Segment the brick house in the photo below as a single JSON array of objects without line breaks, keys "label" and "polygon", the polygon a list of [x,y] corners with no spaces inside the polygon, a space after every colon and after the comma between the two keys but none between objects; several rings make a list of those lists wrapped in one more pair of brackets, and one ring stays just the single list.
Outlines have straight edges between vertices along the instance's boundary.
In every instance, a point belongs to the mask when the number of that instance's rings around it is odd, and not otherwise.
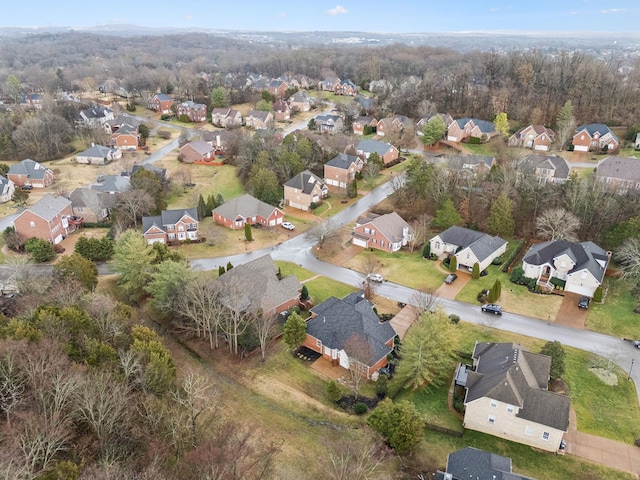
[{"label": "brick house", "polygon": [[195,140],[187,143],[180,147],[180,157],[184,163],[205,162],[212,162],[215,158],[214,148],[207,142],[203,140]]},{"label": "brick house", "polygon": [[295,93],[289,98],[289,103],[291,108],[295,113],[295,111],[306,112],[311,110],[315,105],[315,100],[305,91],[300,90]]},{"label": "brick house", "polygon": [[52,170],[37,162],[31,159],[25,159],[16,164],[10,166],[6,177],[13,182],[16,187],[21,187],[25,185],[30,185],[35,188],[44,188],[52,184],[54,179],[54,174]]},{"label": "brick house", "polygon": [[0,176],[0,203],[5,203],[12,199],[15,189],[15,184],[10,180],[1,175]]},{"label": "brick house", "polygon": [[551,183],[558,184],[566,182],[570,176],[571,168],[570,164],[562,157],[554,155],[543,155],[533,154],[526,157],[517,162],[517,168],[519,176],[531,175],[535,176],[541,184]]},{"label": "brick house", "polygon": [[247,114],[245,118],[245,124],[248,128],[252,128],[256,130],[264,130],[272,127],[274,120],[273,114],[271,112],[255,110],[250,110]]},{"label": "brick house", "polygon": [[618,193],[623,194],[631,190],[640,190],[640,160],[636,158],[631,158],[616,156],[606,158],[600,162],[596,168],[595,177],[599,182],[607,188]]},{"label": "brick house", "polygon": [[114,119],[114,113],[110,108],[106,108],[98,105],[95,105],[81,111],[76,119],[77,124],[86,126],[90,128],[95,128],[100,127],[105,128],[107,122]]},{"label": "brick house", "polygon": [[84,222],[95,223],[107,221],[109,218],[111,208],[115,205],[116,197],[112,195],[88,188],[77,188],[69,194],[69,199],[72,207],[73,215],[84,219]]},{"label": "brick house", "polygon": [[106,175],[100,179],[99,183],[92,185],[91,189],[101,192],[113,195],[126,191],[130,188],[130,179],[129,175],[124,176],[122,175]]},{"label": "brick house", "polygon": [[461,118],[453,121],[449,126],[447,132],[447,140],[449,141],[458,143],[473,137],[486,141],[498,134],[492,122],[477,119],[467,118]]},{"label": "brick house", "polygon": [[173,99],[167,95],[163,93],[157,93],[148,99],[147,105],[148,109],[155,111],[161,114],[170,114],[173,112],[172,108],[174,103]]},{"label": "brick house", "polygon": [[476,343],[472,357],[474,366],[460,365],[456,373],[456,384],[466,388],[465,403],[464,428],[478,431],[554,453],[558,450],[569,423],[570,400],[567,396],[548,391],[548,386],[551,364],[551,357],[526,351],[520,345],[509,343]]},{"label": "brick house", "polygon": [[352,244],[366,248],[375,248],[390,253],[396,252],[413,240],[413,230],[405,220],[395,212],[392,212],[384,215],[370,214],[366,216],[358,218],[352,234]]},{"label": "brick house", "polygon": [[286,92],[289,87],[287,83],[283,81],[278,79],[274,79],[269,82],[267,89],[277,100],[284,96]]},{"label": "brick house", "polygon": [[324,165],[324,181],[329,188],[334,187],[341,190],[346,190],[347,186],[355,180],[356,173],[362,170],[364,163],[360,157],[346,154],[339,154]]},{"label": "brick house", "polygon": [[430,239],[430,249],[431,253],[439,257],[446,255],[452,255],[456,257],[457,261],[458,269],[465,269],[470,271],[475,263],[479,264],[480,271],[484,270],[491,264],[493,260],[506,252],[507,246],[507,242],[501,238],[492,236],[478,231],[465,228],[458,226],[453,226]]},{"label": "brick house", "polygon": [[552,130],[542,125],[529,125],[515,132],[508,140],[508,146],[526,148],[541,151],[548,151],[555,138],[555,132]]},{"label": "brick house", "polygon": [[240,127],[243,121],[241,113],[237,110],[232,109],[228,108],[214,108],[211,113],[211,121],[213,125],[223,128],[229,128]]},{"label": "brick house", "polygon": [[203,131],[201,135],[202,139],[212,146],[216,154],[224,154],[229,145],[232,140],[234,133],[227,131],[217,131],[213,132]]},{"label": "brick house", "polygon": [[48,194],[33,205],[22,212],[14,219],[13,223],[16,231],[20,238],[24,240],[34,237],[49,241],[54,245],[60,243],[70,233],[75,230],[76,224],[71,221],[73,216],[71,201],[63,197]]},{"label": "brick house", "polygon": [[175,242],[194,241],[199,240],[198,219],[197,211],[194,207],[190,209],[164,210],[157,216],[142,216],[142,229],[143,235],[148,244],[158,243],[171,244]]},{"label": "brick house", "polygon": [[130,125],[123,125],[117,129],[114,133],[111,134],[111,145],[120,149],[130,151],[138,149],[140,136],[138,128]]},{"label": "brick house", "polygon": [[422,130],[431,119],[435,116],[440,116],[443,120],[445,124],[445,127],[449,127],[454,120],[449,114],[441,114],[438,113],[434,114],[430,114],[419,119],[416,123],[416,133],[421,136],[423,135]]},{"label": "brick house", "polygon": [[358,86],[349,79],[341,80],[338,79],[333,86],[333,92],[337,95],[357,96],[359,90]]},{"label": "brick house", "polygon": [[121,158],[123,154],[119,148],[108,147],[92,144],[91,148],[77,154],[76,157],[76,163],[81,164],[105,165]]},{"label": "brick house", "polygon": [[367,116],[359,116],[353,121],[352,126],[353,134],[363,136],[365,127],[370,127],[371,131],[374,131],[378,122],[375,117]]},{"label": "brick house", "polygon": [[[307,323],[307,333],[303,345],[312,350],[321,354],[334,365],[338,365],[345,369],[355,368],[361,371],[362,375],[368,379],[381,368],[388,364],[387,356],[393,351],[396,333],[389,322],[381,322],[374,310],[374,305],[364,298],[363,291],[352,293],[342,299],[331,297],[310,310],[311,316]],[[362,338],[369,346],[368,359],[363,363],[350,358],[344,348],[346,342],[353,337]]]},{"label": "brick house", "polygon": [[471,154],[467,155],[461,154],[441,154],[436,157],[442,161],[446,161],[447,170],[450,175],[456,175],[460,177],[469,176],[473,176],[487,174],[496,163],[495,157]]},{"label": "brick house", "polygon": [[377,122],[376,129],[376,136],[382,137],[389,133],[393,132],[398,133],[404,130],[412,121],[407,117],[403,115],[396,115],[386,118],[381,119]]},{"label": "brick house", "polygon": [[387,142],[371,139],[366,139],[359,142],[355,147],[357,155],[364,159],[366,161],[372,153],[377,153],[386,166],[399,158],[399,150],[394,146]]},{"label": "brick house", "polygon": [[285,205],[305,211],[309,211],[312,203],[319,205],[328,194],[328,189],[323,180],[308,170],[305,170],[287,181],[284,185],[284,201]]},{"label": "brick house", "polygon": [[233,230],[243,229],[246,223],[251,225],[258,224],[264,226],[272,227],[281,224],[284,220],[284,214],[280,209],[259,200],[248,194],[244,194],[226,202],[213,210],[213,220],[217,223]]},{"label": "brick house", "polygon": [[180,104],[177,109],[178,117],[185,115],[189,118],[190,122],[196,123],[205,122],[207,121],[207,109],[206,105],[198,103],[191,101],[187,101]]},{"label": "brick house", "polygon": [[277,121],[282,121],[289,120],[291,116],[291,110],[288,103],[281,99],[279,99],[274,102],[273,106],[275,119]]},{"label": "brick house", "polygon": [[584,152],[591,151],[595,152],[604,151],[611,153],[616,153],[619,148],[619,138],[611,131],[607,125],[601,124],[587,124],[577,128],[573,137],[572,142],[575,151]]}]

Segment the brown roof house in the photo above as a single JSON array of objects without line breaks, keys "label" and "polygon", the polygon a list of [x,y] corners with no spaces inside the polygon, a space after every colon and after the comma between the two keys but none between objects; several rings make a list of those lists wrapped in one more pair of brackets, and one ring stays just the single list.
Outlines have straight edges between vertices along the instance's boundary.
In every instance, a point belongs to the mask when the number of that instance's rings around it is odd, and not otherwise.
[{"label": "brown roof house", "polygon": [[365,128],[368,133],[375,131],[376,126],[378,122],[375,117],[369,116],[359,116],[353,121],[352,126],[353,134],[358,135],[365,135]]},{"label": "brown roof house", "polygon": [[470,154],[466,155],[456,154],[441,154],[436,158],[446,161],[447,169],[450,175],[467,176],[473,176],[485,174],[489,172],[492,166],[496,165],[496,160],[494,157],[481,155]]},{"label": "brown roof house", "polygon": [[189,118],[190,122],[198,123],[207,121],[207,108],[205,104],[196,103],[192,101],[187,101],[182,103],[178,107],[177,112],[179,117],[184,115]]},{"label": "brown roof house", "polygon": [[71,202],[73,214],[74,216],[83,217],[84,222],[97,223],[107,221],[110,214],[110,210],[115,204],[116,197],[112,195],[88,188],[77,188],[70,193],[68,198]]},{"label": "brown roof house", "polygon": [[287,181],[284,185],[284,199],[285,205],[305,211],[311,210],[311,205],[320,205],[322,201],[328,194],[328,189],[323,180],[308,170],[305,170]]},{"label": "brown roof house", "polygon": [[203,140],[197,140],[186,143],[180,147],[180,156],[182,161],[186,163],[203,162],[212,162],[215,158],[215,152],[211,144]]},{"label": "brown roof house", "polygon": [[518,174],[523,176],[532,175],[536,177],[541,184],[549,183],[560,184],[567,181],[571,171],[571,167],[565,159],[559,156],[553,155],[547,155],[531,154],[517,162],[517,166]]},{"label": "brown roof house", "polygon": [[478,231],[465,228],[458,226],[453,226],[435,236],[430,241],[430,249],[431,253],[439,257],[446,255],[454,255],[457,260],[458,269],[466,269],[471,271],[475,263],[478,263],[480,271],[485,270],[491,264],[493,260],[506,252],[507,246],[507,242],[501,238],[492,236]]},{"label": "brown roof house", "polygon": [[159,243],[171,245],[177,242],[194,241],[199,240],[198,219],[196,208],[191,209],[163,210],[159,216],[143,216],[142,221],[142,229],[144,237],[148,244]]},{"label": "brown roof house", "polygon": [[273,115],[271,112],[255,110],[250,110],[247,114],[245,118],[245,124],[248,128],[252,128],[256,130],[264,130],[269,128],[273,125],[274,119]]},{"label": "brown roof house", "polygon": [[548,391],[551,357],[526,351],[521,346],[511,343],[484,343],[476,343],[473,354],[473,366],[459,365],[456,375],[456,383],[466,388],[465,401],[464,427],[551,452],[558,452],[564,433],[568,430],[570,403],[569,397]]},{"label": "brown roof house", "polygon": [[555,138],[555,132],[552,130],[542,125],[529,125],[515,132],[508,140],[508,145],[511,146],[532,149],[538,151],[548,151]]},{"label": "brown roof house", "polygon": [[619,138],[611,131],[607,125],[601,124],[587,124],[577,128],[573,137],[572,142],[575,151],[582,152],[590,151],[595,152],[605,151],[611,153],[617,152],[619,147]]},{"label": "brown roof house", "polygon": [[613,156],[605,159],[598,164],[595,174],[595,178],[605,186],[619,193],[623,194],[630,190],[640,190],[640,160],[636,158],[632,158]]},{"label": "brown roof house", "polygon": [[237,110],[232,109],[228,108],[214,108],[211,113],[211,120],[212,124],[223,128],[227,128],[240,127],[242,124],[242,114]]},{"label": "brown roof house", "polygon": [[[342,299],[332,297],[311,309],[311,317],[307,323],[307,334],[303,345],[321,354],[334,365],[338,365],[345,369],[357,369],[368,379],[381,368],[388,364],[387,356],[393,351],[395,334],[390,322],[381,322],[374,310],[374,305],[364,298],[363,291],[352,293]],[[361,338],[368,346],[367,359],[356,360],[349,357],[344,348],[350,338]]]},{"label": "brown roof house", "polygon": [[286,103],[283,99],[279,99],[274,102],[273,106],[275,119],[276,121],[282,121],[289,120],[291,116],[291,110],[287,102]]},{"label": "brown roof house", "polygon": [[447,140],[453,142],[462,142],[471,137],[479,138],[483,141],[486,141],[498,134],[493,123],[489,121],[469,118],[461,118],[453,121],[449,126],[447,132]]},{"label": "brown roof house", "polygon": [[76,163],[82,164],[105,165],[121,158],[123,154],[119,148],[109,147],[104,147],[106,146],[92,144],[91,148],[77,154],[76,157]]},{"label": "brown roof house", "polygon": [[358,155],[366,161],[372,153],[377,153],[386,166],[398,159],[399,155],[398,149],[394,146],[387,142],[371,139],[365,139],[358,143],[355,148]]},{"label": "brown roof house", "polygon": [[16,231],[22,240],[34,237],[49,241],[54,245],[59,243],[70,233],[75,230],[76,224],[73,220],[72,206],[71,201],[63,197],[47,194],[32,206],[26,209],[17,216],[13,222]]},{"label": "brown roof house", "polygon": [[248,194],[244,194],[240,196],[228,201],[217,207],[213,211],[213,219],[217,223],[233,230],[242,229],[246,223],[253,225],[256,224],[271,227],[281,224],[284,220],[284,214],[280,209],[259,200]]},{"label": "brown roof house", "polygon": [[324,165],[324,180],[328,187],[334,187],[340,190],[345,190],[350,183],[354,181],[357,173],[362,170],[364,163],[360,157],[346,154],[339,154]]},{"label": "brown roof house", "polygon": [[390,253],[396,252],[413,240],[414,232],[407,222],[399,215],[395,211],[391,213],[380,215],[370,213],[368,216],[359,218],[352,234],[352,244],[366,248],[375,248]]},{"label": "brown roof house", "polygon": [[54,179],[54,174],[52,170],[37,162],[31,159],[25,159],[18,163],[10,166],[6,177],[13,182],[17,188],[25,185],[29,185],[35,188],[43,188],[52,184]]},{"label": "brown roof house", "polygon": [[155,111],[161,114],[171,114],[174,101],[171,97],[163,93],[157,93],[148,99],[147,105],[148,109]]},{"label": "brown roof house", "polygon": [[407,117],[403,115],[395,115],[387,118],[380,119],[377,123],[376,130],[376,136],[382,137],[392,132],[401,132],[406,127],[413,122]]},{"label": "brown roof house", "polygon": [[201,135],[202,139],[208,143],[212,146],[216,154],[224,154],[229,145],[233,138],[234,133],[229,131],[215,131],[213,132],[203,131]]}]

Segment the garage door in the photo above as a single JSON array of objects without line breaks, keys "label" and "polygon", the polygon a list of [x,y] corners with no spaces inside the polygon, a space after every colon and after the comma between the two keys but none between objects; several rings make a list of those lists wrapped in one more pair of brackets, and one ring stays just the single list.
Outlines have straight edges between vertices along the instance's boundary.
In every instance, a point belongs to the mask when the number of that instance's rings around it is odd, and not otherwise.
[{"label": "garage door", "polygon": [[353,245],[359,246],[362,247],[367,248],[367,241],[362,239],[354,238],[352,240]]},{"label": "garage door", "polygon": [[588,287],[584,287],[579,285],[574,285],[567,283],[565,286],[565,291],[570,292],[590,297],[594,294],[592,288]]},{"label": "garage door", "polygon": [[63,240],[63,236],[62,234],[58,234],[60,235],[56,236],[53,242],[54,245],[57,245],[59,243]]},{"label": "garage door", "polygon": [[305,206],[305,205],[293,202],[290,202],[290,206],[292,207],[300,210],[307,211],[308,207]]}]

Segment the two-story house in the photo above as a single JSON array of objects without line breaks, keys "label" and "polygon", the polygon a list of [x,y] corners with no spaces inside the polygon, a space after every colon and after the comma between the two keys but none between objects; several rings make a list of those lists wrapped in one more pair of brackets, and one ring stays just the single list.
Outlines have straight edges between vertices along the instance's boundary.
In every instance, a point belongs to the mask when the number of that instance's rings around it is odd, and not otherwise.
[{"label": "two-story house", "polygon": [[31,186],[34,188],[44,188],[52,184],[54,179],[54,171],[31,159],[25,159],[16,164],[11,165],[7,174],[7,178],[12,181],[15,186],[20,187],[27,185]]},{"label": "two-story house", "polygon": [[143,216],[142,221],[142,229],[144,237],[149,245],[157,242],[170,245],[176,242],[195,241],[199,240],[198,219],[197,211],[194,207],[190,209],[164,210],[157,216]]},{"label": "two-story house", "polygon": [[84,219],[84,222],[95,223],[108,221],[111,209],[115,206],[116,196],[96,190],[88,188],[77,188],[70,193],[68,197],[71,202],[73,215]]},{"label": "two-story house", "polygon": [[548,183],[560,184],[566,182],[570,176],[571,168],[570,164],[562,157],[554,155],[545,155],[531,154],[517,162],[517,171],[520,176],[524,176],[531,175],[536,177],[539,183],[543,184]]},{"label": "two-story house", "polygon": [[131,125],[125,124],[115,130],[111,135],[111,145],[122,150],[132,151],[137,149],[139,145],[140,136],[138,128]]},{"label": "two-story house", "polygon": [[488,121],[470,118],[461,118],[453,121],[449,126],[447,130],[447,140],[453,142],[459,143],[473,137],[486,141],[498,134],[493,123]]},{"label": "two-story house", "polygon": [[586,124],[577,128],[572,139],[572,144],[576,152],[588,152],[586,151],[596,152],[605,151],[609,153],[616,153],[619,148],[619,138],[611,131],[607,125],[601,124]]},{"label": "two-story house", "polygon": [[365,134],[365,128],[368,133],[374,132],[376,128],[378,122],[376,118],[371,116],[359,116],[353,121],[352,126],[353,134],[361,136]]},{"label": "two-story house", "polygon": [[356,174],[362,170],[364,163],[360,157],[346,154],[339,154],[324,165],[324,181],[329,188],[334,187],[339,190],[345,191],[347,186],[355,180]]},{"label": "two-story house", "polygon": [[243,121],[242,115],[238,110],[227,108],[214,108],[211,113],[211,121],[213,125],[223,128],[229,128],[240,127]]},{"label": "two-story house", "polygon": [[213,210],[213,221],[232,230],[244,229],[245,224],[273,227],[282,224],[284,220],[284,211],[257,199],[248,194],[243,194],[231,200],[227,201]]},{"label": "two-story house", "polygon": [[157,93],[148,99],[147,105],[148,109],[155,111],[161,114],[171,114],[174,101],[171,97],[163,93]]},{"label": "two-story house", "polygon": [[265,130],[270,128],[273,126],[274,118],[273,114],[271,112],[256,110],[250,110],[247,114],[245,118],[245,123],[246,127],[251,128],[255,130]]},{"label": "two-story house", "polygon": [[404,130],[408,126],[413,122],[407,117],[403,115],[394,115],[394,116],[381,119],[377,122],[376,129],[376,136],[383,137],[393,132],[398,133]]},{"label": "two-story house", "polygon": [[71,202],[64,197],[47,194],[33,205],[22,212],[14,219],[13,223],[17,234],[24,240],[34,237],[48,241],[55,245],[61,242],[70,233],[75,230],[77,224],[71,220],[73,216]]},{"label": "two-story house", "polygon": [[381,215],[370,213],[367,216],[359,217],[352,233],[352,244],[366,248],[373,248],[390,253],[396,252],[413,240],[414,234],[413,230],[407,222],[399,215],[395,211],[387,214]]},{"label": "two-story house", "polygon": [[122,154],[121,150],[118,148],[92,144],[91,148],[84,150],[76,155],[76,163],[81,164],[101,165],[105,165],[121,158]]},{"label": "two-story house", "polygon": [[15,189],[15,184],[10,180],[1,175],[0,176],[0,203],[5,203],[12,199]]},{"label": "two-story house", "polygon": [[287,181],[284,185],[284,199],[285,205],[305,211],[309,211],[313,205],[317,206],[321,204],[323,199],[328,195],[328,189],[323,180],[308,170],[305,170]]},{"label": "two-story house", "polygon": [[430,241],[430,249],[431,253],[439,257],[446,255],[452,255],[456,257],[458,269],[465,269],[471,271],[475,263],[478,263],[480,271],[485,270],[491,264],[493,260],[506,252],[508,242],[499,237],[490,235],[477,231],[458,226],[453,226],[435,236]]},{"label": "two-story house", "polygon": [[276,121],[285,121],[291,119],[291,110],[287,102],[280,98],[275,101],[273,105],[274,115]]},{"label": "two-story house", "polygon": [[295,93],[289,98],[289,103],[291,108],[294,113],[297,111],[302,112],[306,112],[311,110],[315,105],[315,99],[309,95],[306,91],[300,90]]},{"label": "two-story house", "polygon": [[389,165],[399,158],[399,152],[396,147],[387,142],[373,139],[366,139],[359,142],[355,147],[357,155],[364,159],[366,161],[372,153],[377,153],[385,165]]},{"label": "two-story house", "polygon": [[614,156],[607,158],[600,162],[596,168],[595,177],[601,184],[611,191],[622,194],[626,193],[630,190],[640,190],[640,160],[636,158],[631,158]]},{"label": "two-story house", "polygon": [[187,101],[182,103],[178,107],[177,112],[179,117],[184,116],[188,117],[190,122],[196,123],[207,122],[207,109],[206,105],[198,103],[191,101]]},{"label": "two-story house", "polygon": [[508,140],[508,146],[532,149],[538,151],[548,151],[555,138],[555,132],[552,130],[542,125],[528,125],[515,132]]},{"label": "two-story house", "polygon": [[96,128],[98,127],[105,128],[106,122],[114,119],[114,114],[111,109],[96,105],[93,106],[81,111],[76,119],[76,123],[79,125],[91,128]]},{"label": "two-story house", "polygon": [[342,132],[344,128],[344,122],[341,116],[335,115],[319,115],[315,117],[316,127],[319,132],[328,133],[333,134]]},{"label": "two-story house", "polygon": [[234,135],[234,133],[230,131],[215,131],[213,132],[203,131],[201,135],[202,140],[203,140],[210,144],[213,148],[215,153],[219,155],[225,153]]},{"label": "two-story house", "polygon": [[358,93],[358,87],[355,83],[348,79],[342,80],[338,80],[334,84],[333,88],[333,92],[337,95],[341,95],[356,96]]}]

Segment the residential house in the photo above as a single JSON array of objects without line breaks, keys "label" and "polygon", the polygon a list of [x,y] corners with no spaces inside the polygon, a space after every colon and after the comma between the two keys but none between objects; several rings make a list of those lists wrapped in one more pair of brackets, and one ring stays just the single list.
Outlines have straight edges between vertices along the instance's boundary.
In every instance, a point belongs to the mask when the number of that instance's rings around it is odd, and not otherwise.
[{"label": "residential house", "polygon": [[347,186],[353,182],[357,173],[361,171],[364,164],[363,160],[359,157],[346,154],[339,154],[324,165],[324,180],[328,187],[336,187],[342,190],[346,190]]},{"label": "residential house", "polygon": [[121,127],[126,125],[133,128],[137,128],[143,123],[140,119],[127,115],[120,115],[113,119],[106,122],[107,129],[107,133],[113,133]]},{"label": "residential house", "polygon": [[358,218],[357,222],[352,234],[352,244],[366,248],[375,248],[390,253],[398,251],[403,247],[408,245],[414,238],[414,234],[413,230],[410,226],[400,215],[395,212],[382,215],[372,214]]},{"label": "residential house", "polygon": [[397,148],[389,143],[373,139],[366,139],[359,142],[355,147],[357,155],[364,159],[366,161],[372,153],[377,153],[386,166],[397,160],[399,156],[399,152]]},{"label": "residential house", "polygon": [[498,134],[492,122],[477,119],[467,118],[461,118],[453,121],[449,126],[447,132],[447,140],[453,142],[459,143],[473,137],[486,141]]},{"label": "residential house", "polygon": [[281,224],[284,220],[284,214],[280,209],[259,200],[248,194],[244,194],[231,200],[227,201],[213,210],[213,218],[216,223],[234,230],[243,229],[245,224],[255,225],[256,224],[271,227]]},{"label": "residential house", "polygon": [[453,226],[433,237],[430,241],[430,249],[431,253],[439,257],[445,255],[455,256],[457,261],[458,269],[465,269],[471,271],[475,263],[478,263],[480,271],[485,270],[492,262],[496,258],[504,254],[507,248],[507,242],[501,238],[458,226]]},{"label": "residential house", "polygon": [[13,182],[16,187],[21,187],[28,184],[34,188],[44,188],[52,184],[54,179],[54,174],[52,170],[37,162],[31,159],[25,159],[18,163],[10,166],[6,177]]},{"label": "residential house", "polygon": [[378,80],[373,80],[369,82],[369,91],[373,93],[390,93],[393,89],[393,85],[388,80],[384,79]]},{"label": "residential house", "polygon": [[328,195],[328,189],[323,180],[308,170],[305,170],[287,181],[284,185],[284,204],[304,211],[310,211],[312,204],[317,205],[321,204],[323,199]]},{"label": "residential house", "polygon": [[215,152],[213,147],[207,142],[203,140],[198,140],[185,143],[181,148],[180,146],[180,156],[182,161],[186,163],[203,162],[212,162],[215,158]]},{"label": "residential house", "polygon": [[275,79],[269,82],[267,89],[277,100],[283,97],[289,87],[287,83],[281,80]]},{"label": "residential house", "polygon": [[126,191],[130,188],[130,177],[121,175],[106,175],[100,178],[101,181],[96,184],[91,186],[92,189],[101,192],[113,195]]},{"label": "residential house", "polygon": [[123,125],[113,132],[111,135],[111,144],[116,147],[122,150],[132,151],[137,149],[139,145],[140,134],[139,133],[138,128],[130,125]]},{"label": "residential house", "polygon": [[15,184],[11,180],[4,177],[4,176],[0,175],[0,203],[5,203],[12,199],[15,189]]},{"label": "residential house", "polygon": [[611,131],[607,125],[601,124],[587,124],[577,128],[574,134],[572,142],[575,151],[580,152],[601,152],[616,153],[619,148],[619,138]]},{"label": "residential house", "polygon": [[387,118],[380,119],[377,123],[376,128],[376,136],[382,137],[393,132],[397,133],[401,132],[408,126],[413,122],[407,117],[403,115],[395,115]]},{"label": "residential house", "polygon": [[232,140],[233,133],[229,131],[217,131],[213,132],[203,131],[201,135],[202,139],[208,143],[213,147],[215,153],[219,155],[225,153],[229,145]]},{"label": "residential house", "polygon": [[70,193],[68,197],[71,202],[72,211],[74,216],[81,217],[85,220],[83,222],[96,223],[108,221],[111,209],[115,204],[116,197],[91,188],[77,188]]},{"label": "residential house", "polygon": [[529,125],[515,132],[508,140],[508,145],[511,146],[532,149],[538,151],[548,151],[555,138],[555,132],[552,130],[542,125]]},{"label": "residential house", "polygon": [[327,91],[334,92],[335,88],[338,83],[339,85],[340,79],[334,78],[330,78],[318,82],[318,90],[323,91]]},{"label": "residential house", "polygon": [[563,240],[553,240],[535,244],[528,250],[523,259],[522,266],[525,277],[536,279],[538,284],[549,289],[553,289],[555,284],[561,286],[565,292],[569,292],[584,296],[593,297],[595,291],[602,283],[611,255],[591,241],[576,243]]},{"label": "residential house", "polygon": [[148,244],[159,243],[171,245],[175,242],[195,241],[199,240],[198,217],[196,207],[191,209],[163,210],[159,216],[142,216],[142,229],[144,237]]},{"label": "residential house", "polygon": [[528,352],[518,345],[511,343],[484,343],[476,343],[472,356],[473,366],[460,366],[456,374],[456,383],[466,389],[464,402],[465,408],[464,427],[551,452],[555,452],[559,449],[564,433],[568,430],[570,403],[569,397],[548,390],[548,386],[551,363],[551,357],[536,353]]},{"label": "residential house", "polygon": [[512,462],[510,458],[471,447],[468,446],[460,450],[448,454],[446,470],[436,472],[435,480],[535,480],[535,479],[517,474],[512,472]]},{"label": "residential house", "polygon": [[623,194],[631,190],[640,190],[640,159],[614,156],[607,158],[600,162],[596,168],[595,177],[601,184],[618,193]]},{"label": "residential house", "polygon": [[238,127],[242,126],[242,114],[238,110],[227,108],[214,108],[211,113],[211,120],[213,125],[223,128],[231,128]]},{"label": "residential house", "polygon": [[140,170],[145,170],[149,171],[155,175],[162,185],[165,185],[168,180],[168,173],[166,168],[160,168],[155,166],[151,164],[135,164],[132,168],[129,176],[133,176]]},{"label": "residential house", "polygon": [[290,119],[291,115],[291,110],[287,102],[280,98],[274,102],[273,106],[275,119],[277,121],[285,121]]},{"label": "residential house", "polygon": [[304,112],[310,111],[315,105],[315,99],[309,95],[306,91],[300,90],[295,93],[289,98],[289,103],[291,108],[294,113],[297,111]]},{"label": "residential house", "polygon": [[105,127],[107,121],[114,119],[114,114],[111,109],[96,105],[81,111],[76,120],[77,124],[86,126],[90,128]]},{"label": "residential house", "polygon": [[[341,300],[333,296],[311,309],[311,317],[307,323],[307,333],[303,345],[316,352],[321,353],[324,358],[345,369],[356,369],[361,371],[362,375],[368,379],[381,368],[388,364],[387,356],[393,351],[394,341],[396,334],[389,322],[381,322],[374,310],[374,305],[365,298],[363,292],[359,291],[350,294]],[[367,358],[351,359],[345,350],[350,339],[360,338],[368,347],[368,352],[358,352],[361,354],[366,353]]]},{"label": "residential house", "polygon": [[14,219],[13,223],[17,234],[24,240],[34,237],[49,241],[54,245],[59,243],[70,233],[76,229],[76,223],[72,220],[73,215],[70,201],[64,197],[47,194],[32,206],[24,210]]},{"label": "residential house", "polygon": [[435,116],[440,116],[443,120],[447,129],[453,122],[453,118],[448,114],[441,114],[435,113],[437,114],[431,114],[420,118],[416,124],[416,131],[417,135],[421,136],[423,135],[422,131],[431,118]]},{"label": "residential house", "polygon": [[378,122],[375,117],[369,116],[359,116],[353,121],[352,126],[353,134],[361,136],[365,134],[365,128],[368,128],[372,132],[374,132],[376,128]]},{"label": "residential house", "polygon": [[357,96],[359,90],[357,85],[348,79],[344,80],[337,80],[334,84],[333,88],[333,92],[337,95]]},{"label": "residential house", "polygon": [[147,105],[148,109],[155,111],[161,114],[172,114],[173,112],[172,108],[174,103],[174,99],[163,93],[157,93],[148,99]]},{"label": "residential house", "polygon": [[446,162],[447,168],[450,174],[462,176],[468,175],[472,176],[485,174],[489,172],[492,166],[496,165],[496,160],[494,157],[470,154],[471,155],[451,154],[441,154],[436,157]]},{"label": "residential house", "polygon": [[121,158],[123,154],[119,148],[107,147],[105,146],[92,144],[91,148],[88,149],[81,152],[76,155],[76,163],[82,164],[105,165]]},{"label": "residential house", "polygon": [[20,102],[20,105],[28,109],[42,109],[42,104],[44,100],[44,95],[36,93],[30,93],[32,94],[27,94],[23,96]]},{"label": "residential house", "polygon": [[252,128],[255,130],[264,130],[272,127],[274,120],[273,114],[271,112],[255,110],[250,110],[247,114],[245,118],[245,124],[248,128]]},{"label": "residential house", "polygon": [[318,131],[325,133],[325,132],[333,134],[342,132],[344,128],[344,122],[341,116],[335,115],[319,115],[315,117],[316,126]]},{"label": "residential house", "polygon": [[236,265],[215,280],[223,285],[223,294],[222,300],[228,307],[236,311],[256,314],[261,311],[263,315],[276,315],[298,305],[301,289],[301,285],[296,275],[281,277],[277,266],[269,254],[244,264]]},{"label": "residential house", "polygon": [[541,184],[549,183],[560,184],[567,181],[571,171],[571,167],[565,159],[559,156],[553,155],[545,155],[533,154],[524,158],[517,162],[518,175],[532,175],[536,177]]},{"label": "residential house", "polygon": [[188,117],[190,122],[196,123],[205,122],[207,121],[207,109],[206,105],[198,103],[191,101],[187,101],[180,104],[177,109],[178,117],[184,116]]},{"label": "residential house", "polygon": [[363,113],[367,115],[371,115],[375,107],[375,97],[366,97],[361,95],[357,95],[352,101],[360,108]]}]

